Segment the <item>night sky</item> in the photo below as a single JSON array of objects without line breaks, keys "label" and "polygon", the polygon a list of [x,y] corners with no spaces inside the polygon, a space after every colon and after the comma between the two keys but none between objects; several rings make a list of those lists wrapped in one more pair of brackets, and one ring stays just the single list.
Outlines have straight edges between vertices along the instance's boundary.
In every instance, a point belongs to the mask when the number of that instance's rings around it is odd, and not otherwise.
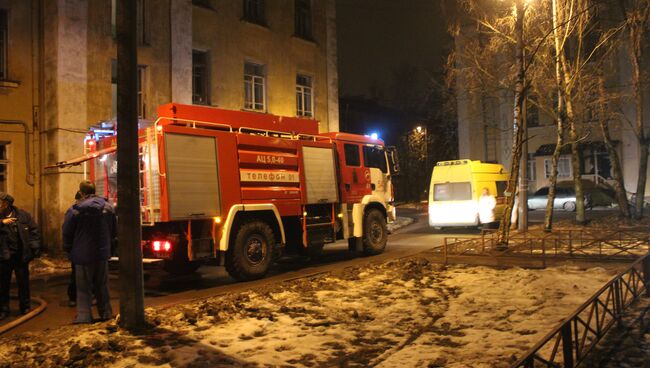
[{"label": "night sky", "polygon": [[394,96],[395,71],[400,68],[413,67],[417,69],[417,77],[408,83],[419,92],[425,91],[429,74],[441,71],[447,56],[446,48],[449,44],[449,37],[446,33],[447,26],[441,7],[442,0],[337,0],[337,26],[340,97],[354,96],[377,97],[384,102],[390,102]]}]

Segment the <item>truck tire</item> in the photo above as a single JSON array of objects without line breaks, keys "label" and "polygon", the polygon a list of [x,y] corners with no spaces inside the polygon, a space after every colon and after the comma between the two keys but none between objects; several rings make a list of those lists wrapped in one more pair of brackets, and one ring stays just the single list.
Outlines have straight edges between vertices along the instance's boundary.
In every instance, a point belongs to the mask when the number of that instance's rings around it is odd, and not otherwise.
[{"label": "truck tire", "polygon": [[273,256],[273,251],[275,240],[273,231],[269,225],[261,221],[251,221],[240,226],[236,234],[234,243],[229,248],[226,254],[225,267],[230,276],[239,281],[245,281],[259,279],[265,276],[270,267]]},{"label": "truck tire", "polygon": [[366,212],[363,225],[363,249],[364,255],[374,255],[382,253],[386,247],[387,239],[387,229],[385,217],[379,209],[371,209]]}]

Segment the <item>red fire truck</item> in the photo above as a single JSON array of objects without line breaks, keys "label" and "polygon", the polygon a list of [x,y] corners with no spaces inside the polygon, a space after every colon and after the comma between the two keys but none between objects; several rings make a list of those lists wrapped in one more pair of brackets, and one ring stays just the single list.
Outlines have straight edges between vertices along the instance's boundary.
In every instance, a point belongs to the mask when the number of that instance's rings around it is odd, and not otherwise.
[{"label": "red fire truck", "polygon": [[[170,103],[158,107],[158,120],[139,129],[142,242],[144,257],[163,259],[166,271],[179,274],[193,272],[204,262],[224,264],[230,275],[239,280],[249,280],[263,277],[275,259],[284,251],[294,250],[313,257],[318,255],[326,243],[347,238],[350,250],[367,255],[382,253],[387,243],[387,223],[394,220],[392,176],[395,172],[394,151],[386,148],[381,140],[341,132],[319,133],[316,120]],[[117,205],[117,185],[116,136],[111,134],[99,138],[94,130],[85,143],[87,152],[84,156],[57,164],[63,166],[84,163],[89,179],[95,182],[98,193]]]}]

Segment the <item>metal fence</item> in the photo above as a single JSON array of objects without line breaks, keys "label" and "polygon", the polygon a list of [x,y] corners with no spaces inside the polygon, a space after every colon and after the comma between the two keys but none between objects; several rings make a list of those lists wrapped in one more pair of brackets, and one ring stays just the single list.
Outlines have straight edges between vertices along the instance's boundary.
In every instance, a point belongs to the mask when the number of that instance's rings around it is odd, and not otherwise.
[{"label": "metal fence", "polygon": [[650,296],[650,253],[640,258],[627,269],[621,272],[540,341],[512,366],[529,368],[538,367],[559,367],[572,368],[580,364],[623,313],[640,295]]},{"label": "metal fence", "polygon": [[495,234],[484,233],[477,237],[448,237],[444,239],[444,245],[436,250],[447,261],[449,256],[532,256],[545,257],[592,258],[619,260],[631,260],[650,252],[650,233],[633,230],[595,231],[585,230],[562,230],[549,233],[538,232],[528,233],[516,233],[511,236],[508,248],[504,251],[497,251],[497,239]]}]

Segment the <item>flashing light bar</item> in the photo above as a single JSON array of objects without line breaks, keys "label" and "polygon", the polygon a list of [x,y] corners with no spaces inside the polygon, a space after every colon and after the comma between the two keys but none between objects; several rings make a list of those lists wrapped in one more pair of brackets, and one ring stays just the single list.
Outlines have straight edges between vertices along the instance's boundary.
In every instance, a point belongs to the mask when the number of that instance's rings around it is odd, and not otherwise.
[{"label": "flashing light bar", "polygon": [[437,163],[437,166],[442,166],[457,165],[461,165],[470,163],[470,160],[456,160],[454,161],[442,161]]}]

